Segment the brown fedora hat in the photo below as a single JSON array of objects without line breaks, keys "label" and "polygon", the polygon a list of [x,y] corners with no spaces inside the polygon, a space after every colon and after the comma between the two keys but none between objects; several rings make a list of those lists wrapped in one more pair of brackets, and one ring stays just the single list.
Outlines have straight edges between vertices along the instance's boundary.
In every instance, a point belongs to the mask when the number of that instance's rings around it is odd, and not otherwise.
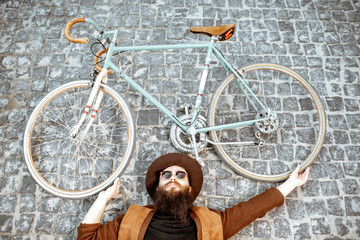
[{"label": "brown fedora hat", "polygon": [[192,189],[191,193],[193,198],[192,201],[194,201],[198,195],[201,189],[203,181],[203,174],[200,165],[192,158],[185,154],[181,153],[169,153],[159,157],[155,160],[153,162],[148,169],[146,176],[146,180],[145,181],[147,190],[151,198],[153,199],[155,192],[159,182],[160,172],[166,168],[175,165],[179,166],[183,168],[187,171],[190,185]]}]

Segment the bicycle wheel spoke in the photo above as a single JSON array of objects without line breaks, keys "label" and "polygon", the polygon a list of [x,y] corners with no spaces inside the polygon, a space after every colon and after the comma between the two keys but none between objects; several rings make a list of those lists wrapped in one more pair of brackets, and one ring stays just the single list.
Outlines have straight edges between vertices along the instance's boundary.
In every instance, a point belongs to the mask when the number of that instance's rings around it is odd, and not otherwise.
[{"label": "bicycle wheel spoke", "polygon": [[[53,165],[49,165],[49,163],[45,162],[48,159],[52,159],[57,156],[63,156],[62,152],[64,152],[64,148],[63,147],[66,143],[64,142],[56,149],[49,147],[52,148],[46,151],[49,152],[51,152],[51,156],[50,154],[49,156],[47,152],[47,156],[39,160],[39,166],[51,166],[51,169],[56,165],[59,163],[55,162],[54,161]],[[70,149],[71,147],[71,145],[69,145],[67,149]],[[41,162],[44,162],[44,164],[41,164]],[[70,150],[69,153],[71,152]]]},{"label": "bicycle wheel spoke", "polygon": [[[38,124],[39,126],[43,126],[43,128],[38,131],[42,131],[40,133],[36,134],[34,138],[42,139],[46,140],[53,139],[57,137],[61,137],[64,139],[68,138],[69,134],[65,132],[64,133],[64,129],[57,129],[56,126],[52,125],[48,125],[40,122]],[[61,125],[56,125],[59,126]],[[44,133],[46,134],[43,134]]]},{"label": "bicycle wheel spoke", "polygon": [[[71,129],[71,127],[68,123],[67,119],[66,118],[66,113],[65,113],[63,108],[59,108],[58,106],[54,105],[46,108],[46,112],[43,113],[48,114],[46,113],[50,112],[48,113],[52,115],[48,117],[48,119],[54,121],[54,122],[60,124],[58,125],[63,125],[68,128]],[[54,120],[55,119],[59,120],[58,122]],[[44,117],[46,117],[45,115]]]}]

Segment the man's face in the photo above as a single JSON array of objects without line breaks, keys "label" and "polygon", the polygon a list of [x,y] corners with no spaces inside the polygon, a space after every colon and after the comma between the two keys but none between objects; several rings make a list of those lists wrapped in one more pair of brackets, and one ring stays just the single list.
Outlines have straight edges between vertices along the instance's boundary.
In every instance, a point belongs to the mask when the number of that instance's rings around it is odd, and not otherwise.
[{"label": "man's face", "polygon": [[189,189],[189,191],[191,191],[191,187],[189,185],[189,181],[187,173],[185,177],[186,178],[180,179],[175,176],[177,172],[181,171],[186,173],[186,171],[184,168],[174,165],[176,166],[170,166],[163,170],[163,172],[166,171],[170,171],[172,174],[170,178],[168,179],[163,178],[165,177],[159,176],[159,183],[158,188],[162,189],[167,192],[167,191],[172,192],[178,192],[182,190]]},{"label": "man's face", "polygon": [[154,195],[154,204],[159,211],[173,216],[175,220],[176,219],[185,223],[188,219],[188,211],[190,206],[193,201],[191,193],[191,188],[189,185],[189,179],[187,174],[183,174],[181,173],[176,176],[176,173],[180,171],[186,173],[185,169],[179,166],[174,165],[167,168],[163,170],[163,174],[165,171],[169,171],[164,174],[159,176],[159,182],[158,186]]}]

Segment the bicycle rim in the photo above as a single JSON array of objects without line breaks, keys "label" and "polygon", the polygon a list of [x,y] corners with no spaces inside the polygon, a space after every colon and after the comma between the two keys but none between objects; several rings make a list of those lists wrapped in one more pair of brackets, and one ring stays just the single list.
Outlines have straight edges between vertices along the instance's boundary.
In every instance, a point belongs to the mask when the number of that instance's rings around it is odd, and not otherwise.
[{"label": "bicycle rim", "polygon": [[[243,79],[265,107],[275,113],[277,120],[270,123],[265,121],[254,124],[248,126],[218,131],[210,131],[210,137],[216,143],[242,142],[259,143],[259,138],[255,136],[258,131],[260,139],[265,141],[265,145],[245,144],[217,145],[213,146],[220,157],[237,173],[254,180],[274,182],[285,180],[299,163],[303,171],[316,157],[322,145],[325,133],[325,114],[320,99],[309,83],[304,80],[299,74],[285,67],[273,64],[256,64],[241,69],[244,73]],[[208,120],[209,127],[228,123],[258,119],[262,117],[261,106],[257,104],[255,98],[251,96],[243,85],[237,84],[233,74],[221,84],[216,91],[211,101]],[[240,90],[241,85],[244,91]]]},{"label": "bicycle rim", "polygon": [[[124,172],[131,158],[135,141],[135,127],[131,112],[123,98],[107,85],[100,85],[100,90],[105,93],[94,121],[86,136],[73,138],[70,134],[71,130],[79,120],[83,111],[91,89],[91,81],[75,81],[61,86],[51,92],[41,100],[32,113],[26,127],[24,139],[24,150],[26,163],[33,178],[39,185],[52,194],[60,197],[74,199],[85,198],[97,193],[112,184],[116,177]],[[80,129],[80,134],[86,125],[88,118]]]}]

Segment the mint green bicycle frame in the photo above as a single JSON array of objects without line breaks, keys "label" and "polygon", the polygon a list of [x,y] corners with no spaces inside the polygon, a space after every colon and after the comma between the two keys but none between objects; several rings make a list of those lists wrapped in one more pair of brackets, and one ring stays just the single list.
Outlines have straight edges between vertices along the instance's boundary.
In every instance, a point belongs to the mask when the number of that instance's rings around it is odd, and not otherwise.
[{"label": "mint green bicycle frame", "polygon": [[[212,38],[209,43],[188,44],[166,45],[135,46],[125,47],[119,47],[115,46],[116,40],[118,36],[118,30],[104,31],[92,19],[86,18],[86,22],[92,24],[101,34],[103,38],[110,36],[111,42],[109,46],[103,68],[103,72],[107,69],[111,69],[121,77],[157,107],[161,111],[175,122],[183,131],[188,132],[190,127],[195,127],[199,107],[202,101],[205,85],[207,78],[212,55],[214,55],[225,69],[232,72],[236,77],[238,85],[256,110],[258,109],[250,98],[243,87],[245,87],[248,92],[262,108],[262,109],[267,110],[265,106],[260,101],[240,76],[239,72],[232,67],[225,59],[215,45],[216,38]],[[116,53],[130,51],[157,50],[180,49],[184,49],[187,48],[207,48],[207,54],[203,70],[195,104],[192,115],[192,124],[189,126],[184,124],[170,111],[156,99],[152,96],[143,88],[133,80],[124,72],[111,61],[111,57]],[[270,119],[270,113],[269,116],[264,118],[234,123],[196,129],[196,133],[204,133],[209,131],[229,129],[253,124],[260,121],[264,121]]]}]

